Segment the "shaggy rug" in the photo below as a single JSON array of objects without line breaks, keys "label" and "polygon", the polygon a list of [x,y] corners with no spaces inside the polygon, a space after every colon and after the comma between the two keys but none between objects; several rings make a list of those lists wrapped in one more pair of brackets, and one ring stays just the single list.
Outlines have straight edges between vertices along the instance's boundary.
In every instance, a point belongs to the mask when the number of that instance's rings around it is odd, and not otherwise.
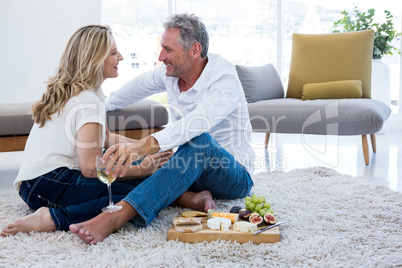
[{"label": "shaggy rug", "polygon": [[[288,223],[281,226],[281,241],[274,244],[243,244],[227,241],[204,242],[192,244],[166,240],[168,230],[174,217],[185,210],[174,207],[164,209],[147,229],[138,229],[128,224],[101,243],[94,246],[85,245],[79,238],[69,232],[40,233],[20,234],[12,237],[0,238],[0,267],[192,267],[356,267],[402,267],[402,194],[384,187],[371,185],[357,178],[341,175],[335,171],[324,168],[310,168],[283,172],[261,173],[256,175],[253,193],[266,196],[271,203],[279,220],[284,220]],[[24,216],[31,212],[15,193],[0,195],[0,227],[13,220]],[[217,200],[218,208],[228,210],[234,205],[243,205],[243,200]]]}]

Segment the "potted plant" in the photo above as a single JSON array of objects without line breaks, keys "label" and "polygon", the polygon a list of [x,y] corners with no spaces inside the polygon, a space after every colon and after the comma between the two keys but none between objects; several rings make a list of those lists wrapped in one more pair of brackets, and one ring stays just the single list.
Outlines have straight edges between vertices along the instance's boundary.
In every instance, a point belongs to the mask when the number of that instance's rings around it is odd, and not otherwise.
[{"label": "potted plant", "polygon": [[384,23],[374,22],[375,9],[370,9],[366,12],[362,12],[355,6],[354,10],[355,16],[351,17],[347,11],[342,11],[343,18],[335,22],[334,21],[333,32],[347,32],[371,29],[375,30],[374,40],[372,74],[371,97],[381,101],[389,105],[391,104],[391,100],[390,93],[391,89],[390,82],[390,70],[388,65],[380,59],[385,55],[393,55],[393,51],[401,55],[400,50],[391,45],[391,42],[401,34],[394,29],[393,20],[393,16],[389,11],[385,10],[384,11],[387,20]]},{"label": "potted plant", "polygon": [[393,50],[400,54],[400,50],[391,45],[391,42],[398,36],[402,34],[397,32],[394,28],[392,19],[393,17],[389,11],[385,10],[384,11],[386,17],[386,21],[381,24],[377,22],[373,22],[375,13],[375,9],[370,9],[366,12],[362,12],[356,7],[354,8],[355,16],[351,17],[349,13],[345,10],[341,12],[344,17],[334,23],[333,30],[334,33],[339,32],[347,32],[371,29],[375,30],[374,42],[373,55],[373,59],[381,59],[385,55],[393,55]]}]

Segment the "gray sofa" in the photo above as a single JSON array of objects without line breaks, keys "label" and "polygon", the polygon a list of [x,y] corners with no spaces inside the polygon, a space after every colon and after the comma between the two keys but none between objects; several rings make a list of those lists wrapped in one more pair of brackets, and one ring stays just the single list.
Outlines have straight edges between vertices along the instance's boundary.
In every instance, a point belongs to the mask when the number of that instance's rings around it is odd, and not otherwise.
[{"label": "gray sofa", "polygon": [[[255,67],[236,66],[239,78],[242,84],[248,104],[251,124],[254,132],[273,133],[311,134],[324,135],[362,135],[364,140],[367,134],[373,134],[379,131],[390,115],[391,110],[388,106],[378,100],[358,98],[344,99],[328,99],[304,100],[293,98],[285,98],[284,89],[278,73],[271,63],[267,65]],[[365,164],[369,164],[368,156],[367,141],[363,141],[363,151],[365,155]],[[374,140],[373,147],[373,151],[376,151]],[[269,136],[264,147],[267,147]]]},{"label": "gray sofa", "polygon": [[[110,131],[120,132],[122,135],[130,136],[129,130],[149,130],[144,133],[148,134],[155,131],[168,123],[168,111],[162,104],[148,99],[144,99],[123,109],[107,113],[107,120]],[[33,103],[10,103],[8,104],[0,104],[0,152],[9,151],[23,150],[27,137],[32,127],[33,123],[31,116],[28,113]]]},{"label": "gray sofa", "polygon": [[292,37],[292,50],[286,94],[285,98],[282,83],[274,67],[270,65],[255,67],[236,66],[247,99],[251,122],[254,131],[267,133],[265,145],[267,146],[270,133],[287,133],[329,135],[361,135],[363,152],[365,164],[369,165],[369,154],[367,136],[370,134],[373,152],[376,152],[375,133],[379,131],[392,112],[387,105],[379,101],[371,99],[372,58],[374,37],[374,29],[354,32],[321,34],[305,34],[295,33]]}]

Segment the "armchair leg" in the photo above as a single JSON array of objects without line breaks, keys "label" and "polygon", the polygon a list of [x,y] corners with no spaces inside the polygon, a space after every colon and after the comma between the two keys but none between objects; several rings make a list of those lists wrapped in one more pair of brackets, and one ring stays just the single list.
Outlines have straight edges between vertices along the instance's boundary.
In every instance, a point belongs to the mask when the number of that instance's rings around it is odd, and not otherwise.
[{"label": "armchair leg", "polygon": [[265,138],[265,148],[269,147],[268,146],[270,135],[270,133],[266,133]]},{"label": "armchair leg", "polygon": [[366,165],[369,165],[369,151],[368,146],[367,135],[362,135],[362,147],[363,151],[364,159]]},{"label": "armchair leg", "polygon": [[376,153],[376,138],[375,134],[370,134],[371,141],[373,153]]}]

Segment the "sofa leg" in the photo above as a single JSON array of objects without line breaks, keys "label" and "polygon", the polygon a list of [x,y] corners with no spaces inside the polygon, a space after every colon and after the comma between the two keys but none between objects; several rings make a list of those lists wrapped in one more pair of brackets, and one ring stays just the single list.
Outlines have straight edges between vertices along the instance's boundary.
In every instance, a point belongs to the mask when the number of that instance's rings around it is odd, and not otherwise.
[{"label": "sofa leg", "polygon": [[376,138],[375,134],[372,134],[370,135],[372,147],[373,153],[376,153]]},{"label": "sofa leg", "polygon": [[265,138],[265,148],[269,147],[268,146],[270,135],[270,133],[266,133]]},{"label": "sofa leg", "polygon": [[368,146],[367,135],[362,135],[362,147],[363,151],[364,159],[366,165],[369,165],[369,151]]}]

